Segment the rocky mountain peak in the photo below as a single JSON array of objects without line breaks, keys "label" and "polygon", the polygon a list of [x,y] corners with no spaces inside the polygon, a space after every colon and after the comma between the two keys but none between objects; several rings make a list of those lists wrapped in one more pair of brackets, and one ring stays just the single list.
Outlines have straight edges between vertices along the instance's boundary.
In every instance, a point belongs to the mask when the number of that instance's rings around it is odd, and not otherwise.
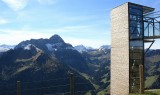
[{"label": "rocky mountain peak", "polygon": [[54,35],[48,39],[41,39],[43,38],[39,39],[34,39],[23,41],[16,46],[15,48],[23,48],[31,44],[37,47],[38,48],[42,49],[42,50],[46,51],[50,50],[48,51],[53,50],[55,50],[51,48],[62,48],[71,47],[71,45],[65,43],[64,40],[58,35],[56,34]]},{"label": "rocky mountain peak", "polygon": [[50,41],[54,43],[64,43],[64,40],[58,35],[56,34],[49,38]]},{"label": "rocky mountain peak", "polygon": [[99,50],[103,50],[110,49],[110,45],[102,45],[99,49]]},{"label": "rocky mountain peak", "polygon": [[77,51],[82,52],[86,51],[85,52],[88,50],[87,49],[84,45],[78,45],[74,47]]}]

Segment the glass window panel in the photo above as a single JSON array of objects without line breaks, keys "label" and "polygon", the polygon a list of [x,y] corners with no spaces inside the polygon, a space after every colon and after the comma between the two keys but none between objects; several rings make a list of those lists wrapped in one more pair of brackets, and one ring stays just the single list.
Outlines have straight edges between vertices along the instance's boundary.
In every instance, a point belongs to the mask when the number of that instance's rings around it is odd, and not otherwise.
[{"label": "glass window panel", "polygon": [[130,15],[130,20],[136,20],[137,19],[136,15]]},{"label": "glass window panel", "polygon": [[143,53],[143,49],[142,51],[143,47],[130,47],[130,52],[134,52],[132,51],[137,52],[139,52]]},{"label": "glass window panel", "polygon": [[139,67],[138,69],[139,66],[132,65],[130,69],[132,71],[129,71],[135,74],[139,73]]},{"label": "glass window panel", "polygon": [[138,71],[136,72],[130,71],[130,78],[139,78],[139,72]]},{"label": "glass window panel", "polygon": [[[142,64],[142,60],[137,60],[136,59],[135,64],[138,66],[141,64]],[[138,67],[138,68],[139,68],[140,67]]]},{"label": "glass window panel", "polygon": [[149,30],[149,36],[153,36],[153,25],[149,24],[149,28],[148,26]]},{"label": "glass window panel", "polygon": [[130,41],[130,47],[141,47],[139,46],[143,47],[143,41],[139,40],[141,41]]},{"label": "glass window panel", "polygon": [[160,35],[160,23],[155,23],[155,35],[158,36]]},{"label": "glass window panel", "polygon": [[134,33],[134,31],[136,27],[130,27],[130,33]]},{"label": "glass window panel", "polygon": [[[139,66],[141,63],[142,65],[142,63],[141,59],[137,60],[138,59],[130,59],[130,65],[133,66],[137,66],[135,67]],[[140,67],[138,67],[138,68],[139,68]]]},{"label": "glass window panel", "polygon": [[140,16],[144,16],[142,14],[138,14],[134,12],[132,12],[129,14]]},{"label": "glass window panel", "polygon": [[138,27],[142,28],[142,22],[141,21],[131,20],[130,21],[130,27]]},{"label": "glass window panel", "polygon": [[142,21],[142,16],[137,16],[137,20],[140,21]]},{"label": "glass window panel", "polygon": [[139,79],[132,78],[131,80],[130,78],[130,91],[131,89],[134,93],[134,91],[139,91]]},{"label": "glass window panel", "polygon": [[141,6],[133,5],[135,4],[130,4],[129,6],[131,10],[132,8],[142,10],[142,7]]},{"label": "glass window panel", "polygon": [[140,10],[134,9],[130,9],[130,12],[131,14],[140,15],[138,16],[142,15],[142,11]]},{"label": "glass window panel", "polygon": [[139,27],[130,27],[130,36],[131,40],[133,38],[142,38],[143,37],[142,33],[142,29]]},{"label": "glass window panel", "polygon": [[130,61],[129,65],[130,71],[129,70],[130,74],[130,92],[139,92],[139,65],[142,64],[143,60],[143,39],[142,41],[143,35],[143,21],[142,17],[143,17],[142,9],[143,11],[142,6],[135,5],[130,3],[129,7],[130,21],[129,25],[130,27],[129,26],[130,42],[130,58],[129,63]]},{"label": "glass window panel", "polygon": [[131,34],[130,37],[130,39],[135,39],[140,38],[138,34]]},{"label": "glass window panel", "polygon": [[148,25],[150,24],[148,22],[144,22],[144,36],[148,36],[149,34],[149,30],[148,32],[149,28]]},{"label": "glass window panel", "polygon": [[130,21],[130,27],[138,27],[142,28],[142,24],[143,25],[141,21],[131,20]]},{"label": "glass window panel", "polygon": [[137,26],[137,21],[135,20],[130,20],[130,26],[135,27]]},{"label": "glass window panel", "polygon": [[137,22],[137,27],[143,28],[142,27],[142,22]]},{"label": "glass window panel", "polygon": [[134,66],[138,68],[139,68],[139,65],[142,64],[142,60],[141,59],[139,60],[134,59],[130,59],[130,65],[131,67]]},{"label": "glass window panel", "polygon": [[142,54],[140,53],[131,53],[130,51],[130,58],[133,59],[142,59]]}]

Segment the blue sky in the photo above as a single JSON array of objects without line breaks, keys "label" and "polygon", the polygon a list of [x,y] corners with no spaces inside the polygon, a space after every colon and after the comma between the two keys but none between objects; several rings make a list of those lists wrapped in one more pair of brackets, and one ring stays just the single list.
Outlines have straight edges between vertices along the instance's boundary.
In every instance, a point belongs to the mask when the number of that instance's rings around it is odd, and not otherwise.
[{"label": "blue sky", "polygon": [[115,7],[126,2],[132,2],[156,8],[156,9],[160,9],[160,0],[0,0],[0,44],[7,44],[14,45],[24,40],[28,40],[32,38],[38,39],[39,38],[48,38],[55,34],[57,34],[61,36],[67,43],[71,43],[73,46],[82,44],[86,46],[90,46],[96,48],[102,45],[106,44],[110,44],[110,10]]}]

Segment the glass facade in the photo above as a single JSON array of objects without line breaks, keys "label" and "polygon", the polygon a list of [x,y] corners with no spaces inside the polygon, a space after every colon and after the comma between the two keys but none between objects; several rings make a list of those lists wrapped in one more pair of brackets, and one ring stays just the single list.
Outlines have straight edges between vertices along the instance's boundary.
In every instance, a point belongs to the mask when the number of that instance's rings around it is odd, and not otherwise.
[{"label": "glass facade", "polygon": [[143,10],[142,6],[140,6],[133,4],[129,4],[129,48],[130,46],[129,54],[130,58],[129,59],[129,71],[130,69],[129,74],[130,74],[129,76],[130,80],[129,81],[129,85],[130,93],[134,93],[139,92],[140,85],[139,70],[139,65],[142,64],[143,64],[144,50],[143,33],[144,33],[143,30]]}]

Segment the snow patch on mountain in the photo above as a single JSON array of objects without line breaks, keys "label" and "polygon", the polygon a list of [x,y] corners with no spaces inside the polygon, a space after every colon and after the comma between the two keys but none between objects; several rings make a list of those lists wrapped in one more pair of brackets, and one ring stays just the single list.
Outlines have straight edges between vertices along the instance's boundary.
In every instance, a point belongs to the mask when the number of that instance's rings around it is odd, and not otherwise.
[{"label": "snow patch on mountain", "polygon": [[61,47],[63,43],[50,44],[48,43],[47,42],[46,47],[47,47],[49,51],[57,51],[59,49],[56,49]]},{"label": "snow patch on mountain", "polygon": [[104,45],[100,47],[99,50],[101,50],[110,49],[110,45]]},{"label": "snow patch on mountain", "polygon": [[97,48],[87,47],[82,45],[78,45],[74,47],[75,49],[81,53],[83,52],[94,51],[94,50],[105,51],[108,49],[110,49],[110,45],[104,45],[99,48]]},{"label": "snow patch on mountain", "polygon": [[33,45],[29,44],[25,46],[24,49],[25,50],[31,50],[31,46]]},{"label": "snow patch on mountain", "polygon": [[42,51],[42,50],[38,48],[34,45],[33,44],[29,44],[25,46],[24,45],[24,50],[30,50],[34,48],[35,48],[37,52]]},{"label": "snow patch on mountain", "polygon": [[52,45],[48,43],[47,45],[46,43],[46,47],[47,47],[49,51],[53,51],[53,49]]},{"label": "snow patch on mountain", "polygon": [[[62,48],[63,44],[64,43],[59,43],[53,44],[47,43],[46,46],[47,47],[49,51],[56,51],[61,48]],[[63,49],[69,49],[76,50],[72,47],[67,47],[65,48]]]}]

